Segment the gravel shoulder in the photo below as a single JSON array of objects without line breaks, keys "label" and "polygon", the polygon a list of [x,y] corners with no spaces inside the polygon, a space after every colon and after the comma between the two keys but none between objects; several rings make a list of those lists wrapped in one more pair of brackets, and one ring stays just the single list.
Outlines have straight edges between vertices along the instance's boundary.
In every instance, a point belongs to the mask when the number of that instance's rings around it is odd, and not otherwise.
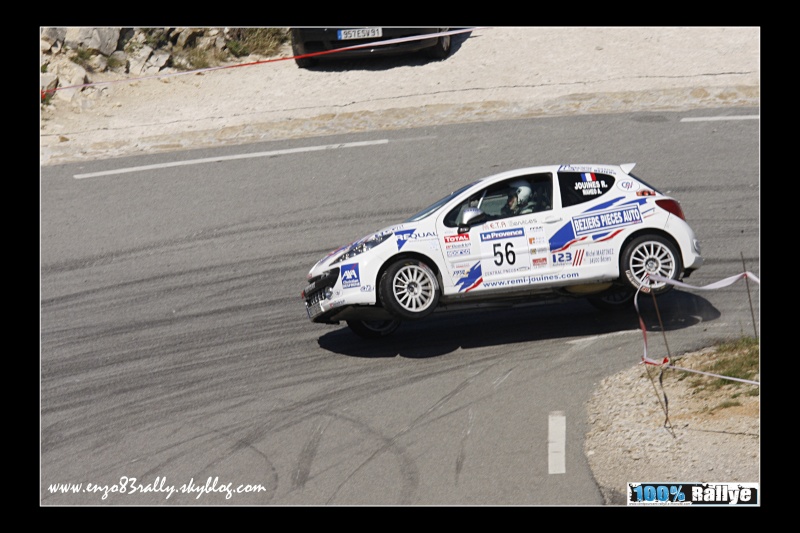
[{"label": "gravel shoulder", "polygon": [[610,505],[626,505],[627,482],[760,482],[760,396],[747,394],[759,388],[748,384],[732,384],[717,391],[701,390],[691,385],[698,375],[680,369],[693,369],[715,358],[714,347],[684,355],[670,362],[677,369],[665,369],[663,376],[661,367],[641,364],[604,379],[593,393],[587,407],[589,429],[584,444],[584,451],[606,503]]},{"label": "gravel shoulder", "polygon": [[[438,124],[573,114],[673,110],[760,105],[760,31],[759,27],[529,28],[482,28],[454,37],[454,52],[446,61],[432,62],[408,58],[381,60],[376,67],[362,61],[307,70],[296,67],[288,47],[269,62],[253,57],[235,68],[142,79],[123,79],[109,72],[91,76],[98,85],[58,92],[50,105],[43,106],[40,115],[40,165],[48,165],[183,149]],[[714,410],[715,396],[697,395],[678,371],[666,371],[661,394],[668,394],[670,428],[665,428],[665,411],[654,386],[656,368],[639,365],[601,381],[587,407],[589,426],[584,449],[607,504],[624,505],[627,482],[657,481],[676,482],[760,482],[760,409],[758,396],[742,396],[740,406]],[[676,359],[683,366],[714,355],[709,350]]]}]

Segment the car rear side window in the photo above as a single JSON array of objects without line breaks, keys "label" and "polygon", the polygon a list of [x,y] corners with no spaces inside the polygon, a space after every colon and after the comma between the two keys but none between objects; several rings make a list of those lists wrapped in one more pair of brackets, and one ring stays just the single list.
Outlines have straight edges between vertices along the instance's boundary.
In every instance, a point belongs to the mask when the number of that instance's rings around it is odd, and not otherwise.
[{"label": "car rear side window", "polygon": [[613,176],[605,174],[588,172],[559,172],[558,176],[561,195],[562,207],[567,207],[580,204],[597,198],[607,193],[613,186],[616,180]]}]

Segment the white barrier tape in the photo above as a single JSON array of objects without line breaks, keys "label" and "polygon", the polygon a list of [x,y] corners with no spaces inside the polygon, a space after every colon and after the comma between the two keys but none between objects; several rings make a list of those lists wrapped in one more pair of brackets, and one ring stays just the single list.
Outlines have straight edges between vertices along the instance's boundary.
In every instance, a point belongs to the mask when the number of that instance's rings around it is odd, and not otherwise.
[{"label": "white barrier tape", "polygon": [[760,383],[755,381],[738,378],[705,372],[676,366],[667,364],[664,367],[703,375],[729,380],[760,386]]},{"label": "white barrier tape", "polygon": [[[710,290],[717,289],[731,285],[737,281],[746,278],[760,284],[759,278],[750,272],[747,271],[701,287],[694,286],[668,278],[653,274],[647,278],[687,289],[704,290]],[[647,351],[647,330],[638,307],[638,296],[639,292],[649,292],[649,287],[645,285],[641,285],[634,296],[634,304],[639,320],[640,327],[643,334],[644,346],[641,364],[647,364],[657,366],[665,366],[677,369],[700,373],[700,372],[680,368],[669,365],[669,357],[665,357],[660,361],[648,358]],[[757,384],[759,383],[742,380],[735,378],[710,374],[706,374],[724,379],[728,379],[736,381],[742,381],[749,383]]]},{"label": "white barrier tape", "polygon": [[674,285],[675,286],[691,289],[702,290],[712,290],[731,285],[737,281],[746,277],[759,284],[760,284],[759,278],[750,272],[743,272],[743,273],[735,275],[702,287],[694,286],[654,274],[649,276],[650,279]]}]

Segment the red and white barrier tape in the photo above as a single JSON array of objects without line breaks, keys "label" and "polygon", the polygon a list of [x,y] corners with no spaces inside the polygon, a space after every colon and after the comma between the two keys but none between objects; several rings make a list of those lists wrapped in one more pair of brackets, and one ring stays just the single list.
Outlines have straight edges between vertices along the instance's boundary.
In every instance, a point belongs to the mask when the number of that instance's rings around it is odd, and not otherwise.
[{"label": "red and white barrier tape", "polygon": [[[648,358],[647,353],[647,331],[638,306],[638,293],[643,290],[648,291],[647,287],[643,285],[638,289],[634,299],[634,303],[637,313],[644,340],[644,352],[642,357],[641,364],[646,364],[690,372],[730,380],[751,384],[759,386],[759,382],[725,376],[679,367],[669,364],[669,357],[666,357],[659,361]],[[738,281],[746,278],[760,284],[759,278],[750,272],[744,272],[701,287],[691,285],[657,275],[650,275],[649,279],[692,290],[713,290],[729,286]]]},{"label": "red and white barrier tape", "polygon": [[488,28],[486,27],[473,27],[423,35],[379,41],[336,49],[295,56],[282,57],[232,65],[218,66],[188,71],[174,72],[140,77],[99,82],[53,88],[40,91],[40,96],[43,101],[47,95],[51,95],[60,90],[74,89],[139,81],[151,79],[158,79],[235,68],[250,66],[281,61],[293,60],[297,58],[308,58],[331,54],[344,51],[363,48],[384,46],[403,42],[426,39],[435,37],[465,33]]}]

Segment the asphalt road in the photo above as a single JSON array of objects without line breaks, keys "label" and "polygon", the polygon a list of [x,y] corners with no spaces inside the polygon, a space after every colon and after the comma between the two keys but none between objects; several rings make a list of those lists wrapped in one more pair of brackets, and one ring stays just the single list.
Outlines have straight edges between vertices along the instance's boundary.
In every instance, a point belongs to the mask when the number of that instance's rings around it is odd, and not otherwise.
[{"label": "asphalt road", "polygon": [[[307,270],[328,251],[405,217],[473,178],[517,167],[549,163],[638,163],[633,173],[678,198],[702,243],[706,265],[686,282],[701,286],[747,270],[760,277],[759,109],[726,109],[542,118],[323,137],[44,167],[41,178],[41,441],[40,504],[47,506],[104,505],[602,505],[602,499],[582,451],[587,399],[600,379],[639,362],[643,339],[634,314],[602,314],[583,301],[502,311],[438,314],[422,322],[405,325],[392,338],[368,344],[344,327],[310,324],[300,298]],[[672,291],[657,303],[643,301],[651,353],[681,353],[754,331],[749,297],[743,283],[715,291]],[[564,472],[553,472],[549,425],[555,416],[565,419]],[[750,284],[755,316],[759,322],[760,287]],[[683,120],[723,116],[732,120]]]}]

